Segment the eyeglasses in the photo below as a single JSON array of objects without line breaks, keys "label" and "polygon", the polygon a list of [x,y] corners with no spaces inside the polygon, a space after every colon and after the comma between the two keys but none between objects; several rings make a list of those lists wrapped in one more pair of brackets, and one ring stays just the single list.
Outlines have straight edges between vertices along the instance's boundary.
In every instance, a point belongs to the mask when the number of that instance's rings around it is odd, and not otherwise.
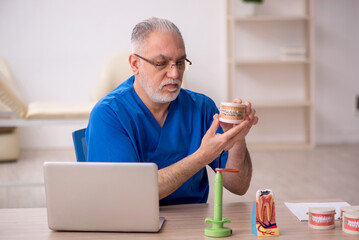
[{"label": "eyeglasses", "polygon": [[181,60],[179,60],[173,64],[168,60],[166,60],[160,61],[156,63],[149,60],[137,54],[134,54],[134,55],[147,62],[154,66],[155,66],[156,69],[160,71],[166,69],[168,71],[172,70],[173,66],[175,65],[177,68],[179,72],[184,72],[191,64],[192,66],[192,62],[186,58]]}]

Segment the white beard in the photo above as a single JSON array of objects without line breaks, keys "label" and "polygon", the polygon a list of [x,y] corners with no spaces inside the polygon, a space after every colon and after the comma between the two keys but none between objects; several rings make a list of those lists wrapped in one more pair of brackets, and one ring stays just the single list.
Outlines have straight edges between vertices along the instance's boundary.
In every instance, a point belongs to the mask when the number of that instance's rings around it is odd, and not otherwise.
[{"label": "white beard", "polygon": [[[177,79],[169,79],[161,83],[160,87],[158,88],[154,88],[151,84],[145,71],[143,71],[141,75],[143,76],[143,78],[139,78],[137,79],[140,85],[145,92],[152,101],[156,103],[167,103],[171,102],[176,99],[180,91],[181,87],[181,80]],[[162,88],[168,84],[176,84],[177,88],[165,93],[162,92]]]}]

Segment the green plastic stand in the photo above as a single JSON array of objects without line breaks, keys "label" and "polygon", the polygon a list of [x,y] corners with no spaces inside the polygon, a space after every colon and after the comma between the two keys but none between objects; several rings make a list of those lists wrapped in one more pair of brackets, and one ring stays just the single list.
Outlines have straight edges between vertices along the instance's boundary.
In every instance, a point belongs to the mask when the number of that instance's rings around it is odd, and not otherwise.
[{"label": "green plastic stand", "polygon": [[213,218],[207,217],[204,222],[208,222],[212,223],[212,226],[210,227],[205,228],[205,235],[211,237],[227,237],[231,235],[232,234],[232,230],[227,227],[223,227],[224,223],[228,223],[232,221],[228,218],[222,218],[222,212],[223,190],[223,179],[221,171],[217,171],[215,178],[214,200],[214,216]]}]

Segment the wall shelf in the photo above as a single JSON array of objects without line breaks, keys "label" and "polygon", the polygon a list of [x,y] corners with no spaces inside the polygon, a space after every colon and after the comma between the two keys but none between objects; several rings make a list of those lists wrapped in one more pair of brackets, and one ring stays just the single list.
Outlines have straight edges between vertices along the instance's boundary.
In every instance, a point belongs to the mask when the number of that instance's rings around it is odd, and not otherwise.
[{"label": "wall shelf", "polygon": [[247,141],[251,148],[312,148],[315,144],[315,120],[314,116],[315,112],[314,51],[314,31],[313,0],[293,0],[289,3],[285,0],[267,0],[258,6],[258,10],[256,14],[248,16],[243,11],[247,7],[245,2],[236,0],[227,0],[227,74],[228,72],[227,91],[228,101],[232,101],[235,97],[251,101],[260,119],[259,124],[252,129]]},{"label": "wall shelf", "polygon": [[242,17],[234,18],[236,23],[256,22],[277,22],[284,21],[282,22],[295,21],[307,21],[312,19],[308,16],[255,16],[253,17]]},{"label": "wall shelf", "polygon": [[236,60],[235,62],[237,66],[254,65],[279,65],[302,64],[306,64],[310,63],[310,60],[305,58],[303,59],[296,59],[292,58],[293,59],[254,59],[240,60]]},{"label": "wall shelf", "polygon": [[312,105],[312,103],[308,100],[273,100],[269,101],[253,101],[252,104],[257,108],[280,108],[299,107],[311,107]]}]

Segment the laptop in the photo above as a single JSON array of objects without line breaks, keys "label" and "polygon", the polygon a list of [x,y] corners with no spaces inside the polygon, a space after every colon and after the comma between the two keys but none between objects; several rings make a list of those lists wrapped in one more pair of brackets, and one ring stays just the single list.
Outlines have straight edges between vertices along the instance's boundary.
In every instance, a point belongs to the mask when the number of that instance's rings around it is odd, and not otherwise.
[{"label": "laptop", "polygon": [[158,232],[164,222],[164,218],[159,218],[159,205],[158,182],[157,173],[158,169],[156,163],[107,163],[73,162],[44,162],[44,174],[46,198],[48,223],[49,228],[56,231],[101,231],[124,232]]}]

